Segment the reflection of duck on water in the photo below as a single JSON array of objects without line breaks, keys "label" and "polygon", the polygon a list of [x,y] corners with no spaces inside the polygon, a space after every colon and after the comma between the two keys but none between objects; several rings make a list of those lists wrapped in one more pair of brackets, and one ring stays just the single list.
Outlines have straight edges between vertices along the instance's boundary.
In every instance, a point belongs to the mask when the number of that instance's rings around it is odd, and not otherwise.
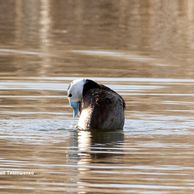
[{"label": "reflection of duck on water", "polygon": [[[86,158],[82,156],[90,155],[91,158],[103,158],[108,157],[116,155],[114,154],[118,155],[118,151],[120,153],[122,153],[122,149],[121,146],[123,142],[124,138],[124,136],[123,131],[105,132],[94,131],[78,130],[77,134],[78,142],[77,140],[79,153],[78,155],[80,155],[82,159]],[[114,149],[115,145],[117,147]],[[86,157],[87,159],[89,158],[87,157]]]},{"label": "reflection of duck on water", "polygon": [[99,85],[99,84],[91,80],[85,79],[80,79],[78,80],[74,80],[70,85],[67,92],[70,103],[74,111],[74,117],[80,113],[80,119],[79,117],[78,127],[82,129],[88,129],[109,130],[114,130],[123,129],[124,123],[124,115],[125,103],[122,97],[114,91],[107,87],[103,85]]},{"label": "reflection of duck on water", "polygon": [[[84,193],[88,193],[90,185],[100,180],[105,182],[107,174],[103,179],[102,171],[106,172],[110,171],[109,166],[106,165],[107,163],[113,166],[117,165],[118,159],[117,161],[118,156],[123,154],[123,143],[124,135],[122,130],[110,132],[100,131],[80,130],[76,130],[75,132],[77,139],[78,146],[77,159],[77,172],[76,177],[78,177],[77,186],[78,190]],[[73,159],[75,160],[75,156]]]}]

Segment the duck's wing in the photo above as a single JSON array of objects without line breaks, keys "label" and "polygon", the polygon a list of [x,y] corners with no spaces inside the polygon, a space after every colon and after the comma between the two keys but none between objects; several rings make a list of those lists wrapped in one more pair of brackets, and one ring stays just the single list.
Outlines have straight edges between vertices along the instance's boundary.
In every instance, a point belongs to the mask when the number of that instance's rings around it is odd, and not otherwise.
[{"label": "duck's wing", "polygon": [[104,85],[100,85],[101,89],[108,91],[110,91],[114,93],[120,97],[122,101],[123,105],[124,110],[126,106],[125,103],[125,102],[121,95],[120,95],[116,92],[108,87]]},{"label": "duck's wing", "polygon": [[93,128],[98,129],[96,128],[103,129],[119,129],[123,127],[124,121],[124,101],[122,97],[112,90],[105,86],[101,88],[90,89],[83,97],[82,104],[81,116],[80,119],[83,119],[82,114],[82,109],[85,116],[86,114],[88,115],[84,117],[84,119],[87,123],[88,128]]}]

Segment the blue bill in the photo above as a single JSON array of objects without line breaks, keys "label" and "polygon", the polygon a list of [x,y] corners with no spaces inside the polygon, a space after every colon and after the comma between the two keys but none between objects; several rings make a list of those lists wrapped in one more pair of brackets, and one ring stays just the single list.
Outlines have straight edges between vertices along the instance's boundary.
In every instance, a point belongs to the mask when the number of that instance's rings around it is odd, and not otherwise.
[{"label": "blue bill", "polygon": [[78,116],[79,110],[80,102],[70,102],[70,104],[73,109],[73,116],[74,118]]}]

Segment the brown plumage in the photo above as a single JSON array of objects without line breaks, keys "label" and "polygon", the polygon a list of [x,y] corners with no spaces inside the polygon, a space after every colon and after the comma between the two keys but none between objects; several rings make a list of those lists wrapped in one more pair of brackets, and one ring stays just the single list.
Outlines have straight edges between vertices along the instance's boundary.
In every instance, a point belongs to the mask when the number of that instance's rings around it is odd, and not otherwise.
[{"label": "brown plumage", "polygon": [[124,123],[124,115],[125,103],[122,97],[114,91],[107,87],[103,85],[100,85],[95,82],[91,80],[86,80],[86,82],[83,89],[83,94],[81,102],[80,111],[80,117],[78,125],[81,128],[86,129],[107,130],[112,130],[123,129]]}]

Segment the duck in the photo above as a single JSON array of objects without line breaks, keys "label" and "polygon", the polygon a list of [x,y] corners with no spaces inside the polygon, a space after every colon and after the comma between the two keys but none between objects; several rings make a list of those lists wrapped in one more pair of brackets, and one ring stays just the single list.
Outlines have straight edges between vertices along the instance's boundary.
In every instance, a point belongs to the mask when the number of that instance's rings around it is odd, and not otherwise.
[{"label": "duck", "polygon": [[98,83],[90,79],[81,78],[83,79],[77,79],[72,81],[68,87],[67,91],[67,95],[69,103],[73,110],[73,117],[79,117],[77,128],[87,130],[89,129],[92,130],[119,130],[123,129],[124,125],[125,117],[124,110],[125,112],[125,102],[123,98],[117,92],[106,86]]}]

